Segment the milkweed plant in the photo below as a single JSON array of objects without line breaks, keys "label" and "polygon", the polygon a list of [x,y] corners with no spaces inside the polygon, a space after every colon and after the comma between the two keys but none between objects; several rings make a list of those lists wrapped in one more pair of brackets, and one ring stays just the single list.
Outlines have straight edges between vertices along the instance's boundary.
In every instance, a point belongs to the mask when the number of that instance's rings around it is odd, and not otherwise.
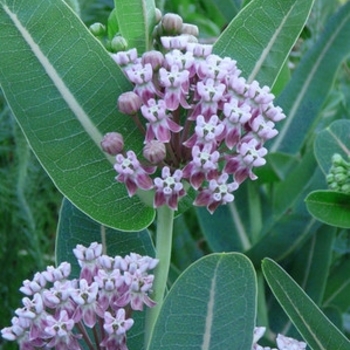
[{"label": "milkweed plant", "polygon": [[295,0],[208,1],[174,2],[145,0],[116,1],[112,4],[96,4],[93,11],[84,1],[34,0],[27,2],[0,0],[0,85],[9,107],[37,158],[64,197],[57,230],[55,257],[56,264],[36,273],[18,288],[23,295],[22,303],[1,331],[4,347],[14,341],[22,350],[43,349],[169,350],[174,349],[292,350],[311,349],[350,350],[348,229],[350,225],[350,138],[349,105],[350,3],[345,1]]}]

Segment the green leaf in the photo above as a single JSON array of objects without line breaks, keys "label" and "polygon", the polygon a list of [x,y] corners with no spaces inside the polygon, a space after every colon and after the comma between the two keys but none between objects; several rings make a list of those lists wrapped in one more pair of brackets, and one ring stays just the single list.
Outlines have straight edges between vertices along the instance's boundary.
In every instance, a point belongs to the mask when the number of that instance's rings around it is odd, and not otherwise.
[{"label": "green leaf", "polygon": [[245,256],[238,253],[218,254],[209,255],[199,260],[192,265],[179,277],[166,297],[154,330],[150,345],[148,350],[168,349],[189,349],[251,349],[255,322],[256,296],[256,281],[255,272],[251,263]]},{"label": "green leaf", "polygon": [[178,271],[182,271],[186,268],[193,262],[200,258],[203,254],[200,250],[198,246],[198,242],[194,238],[191,233],[190,229],[187,224],[184,215],[181,215],[176,218],[173,223],[173,239],[171,259],[173,264],[175,265]]},{"label": "green leaf", "polygon": [[313,124],[330,90],[338,68],[341,63],[350,53],[350,42],[348,39],[350,35],[350,2],[347,2],[336,14],[331,17],[327,24],[323,33],[310,51],[302,59],[292,77],[289,83],[275,103],[282,107],[287,117],[280,125],[283,125],[278,135],[274,140],[271,151],[278,150],[287,153],[294,154],[298,152],[307,136],[309,130]]},{"label": "green leaf", "polygon": [[292,259],[292,263],[288,269],[291,275],[307,294],[317,305],[321,305],[328,275],[333,251],[333,246],[336,230],[335,228],[323,224],[308,241],[302,247]]},{"label": "green leaf", "polygon": [[228,22],[230,22],[234,16],[238,13],[241,7],[241,0],[211,0],[211,4],[217,8],[217,9],[222,15],[226,20]]},{"label": "green leaf", "polygon": [[[124,256],[133,252],[143,255],[156,256],[148,230],[144,230],[139,232],[123,232],[104,227],[87,216],[75,207],[66,199],[64,199],[61,211],[56,242],[56,260],[57,264],[66,261],[70,262],[72,266],[72,276],[78,277],[80,269],[76,259],[72,251],[78,243],[88,247],[93,242],[103,242],[106,247],[106,254],[113,257],[117,255]],[[128,333],[128,346],[132,349],[142,349],[144,338],[143,329],[144,331],[145,313],[136,313],[133,317],[135,321],[133,328]]]},{"label": "green leaf", "polygon": [[[320,170],[317,169],[308,182],[304,184],[303,188],[299,190],[297,197],[293,196],[289,206],[285,206],[283,211],[279,207],[276,212],[272,211],[272,216],[267,218],[260,234],[260,240],[246,253],[256,267],[260,266],[261,260],[267,256],[279,261],[285,258],[306,241],[319,227],[320,223],[308,213],[304,200],[305,196],[313,190],[321,187],[324,183],[324,179]],[[282,191],[280,196],[287,196]],[[286,205],[288,202],[280,201]]]},{"label": "green leaf", "polygon": [[262,271],[270,287],[276,298],[304,339],[313,350],[350,350],[350,343],[346,338],[328,319],[317,306],[288,274],[276,263],[272,259],[265,258],[262,263]]},{"label": "green leaf", "polygon": [[116,174],[112,167],[113,159],[102,152],[100,142],[106,132],[118,130],[125,135],[126,148],[141,149],[142,137],[136,129],[132,121],[116,111],[116,99],[122,92],[132,88],[121,71],[101,45],[89,32],[80,20],[63,1],[57,0],[18,2],[14,0],[0,0],[0,85],[13,112],[34,152],[60,191],[82,211],[105,225],[124,230],[139,230],[149,225],[154,220],[154,210],[144,205],[136,196],[130,199],[127,194],[124,185],[115,182],[114,178]]},{"label": "green leaf", "polygon": [[317,166],[314,156],[312,152],[307,152],[299,163],[300,164],[295,165],[293,169],[290,170],[288,177],[276,185],[276,188],[274,192],[274,211],[275,215],[285,211],[292,206],[299,196],[301,192],[305,187],[305,185],[309,182],[313,175]]},{"label": "green leaf", "polygon": [[[286,259],[286,268],[291,276],[317,305],[321,306],[324,294],[326,284],[329,273],[330,264],[333,251],[333,245],[336,229],[326,225],[322,225],[296,253]],[[269,305],[270,326],[273,331],[277,333],[282,333],[293,337],[296,333],[290,328],[292,324],[277,302],[270,302]]]},{"label": "green leaf", "polygon": [[253,0],[247,6],[242,9],[218,39],[214,46],[214,52],[222,56],[230,56],[238,62],[238,68],[242,70],[242,75],[247,78],[249,82],[256,80],[262,85],[274,86],[273,85],[290,51],[298,38],[309,15],[314,0]]},{"label": "green leaf", "polygon": [[319,165],[324,173],[328,174],[332,164],[332,156],[336,153],[341,154],[346,161],[350,158],[350,141],[349,137],[350,133],[350,120],[337,120],[318,134],[315,140],[315,155]]},{"label": "green leaf", "polygon": [[118,22],[120,34],[127,40],[128,46],[130,48],[137,48],[139,54],[143,53],[151,48],[152,32],[155,25],[155,7],[154,0],[114,0],[116,9],[116,14]]},{"label": "green leaf", "polygon": [[308,211],[317,219],[329,225],[344,228],[350,228],[350,194],[348,194],[327,190],[318,190],[310,193],[305,199]]},{"label": "green leaf", "polygon": [[241,186],[235,194],[235,202],[223,206],[219,206],[217,210],[212,214],[209,213],[206,208],[196,208],[197,216],[201,230],[205,237],[212,251],[217,252],[223,252],[236,251],[243,252],[249,248],[251,244],[249,236],[250,232],[248,224],[249,220],[247,210],[247,195],[246,186]]},{"label": "green leaf", "polygon": [[329,274],[329,277],[327,283],[323,302],[325,307],[331,306],[335,306],[340,310],[348,310],[350,306],[350,300],[349,296],[350,292],[350,276],[349,272],[350,268],[350,260],[348,254],[341,257],[340,261],[337,261],[334,265]]}]

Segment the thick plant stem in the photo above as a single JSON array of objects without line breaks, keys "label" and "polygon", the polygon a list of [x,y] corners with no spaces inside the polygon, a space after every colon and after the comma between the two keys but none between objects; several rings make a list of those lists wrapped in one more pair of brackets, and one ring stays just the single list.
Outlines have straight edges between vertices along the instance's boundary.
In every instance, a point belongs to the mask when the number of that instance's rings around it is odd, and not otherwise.
[{"label": "thick plant stem", "polygon": [[152,299],[158,304],[155,307],[147,309],[145,331],[145,349],[148,348],[154,326],[160,311],[162,304],[166,287],[171,258],[172,238],[173,227],[174,211],[167,206],[163,205],[157,209],[157,221],[156,244],[156,258],[160,260],[154,272],[155,277],[153,285]]}]

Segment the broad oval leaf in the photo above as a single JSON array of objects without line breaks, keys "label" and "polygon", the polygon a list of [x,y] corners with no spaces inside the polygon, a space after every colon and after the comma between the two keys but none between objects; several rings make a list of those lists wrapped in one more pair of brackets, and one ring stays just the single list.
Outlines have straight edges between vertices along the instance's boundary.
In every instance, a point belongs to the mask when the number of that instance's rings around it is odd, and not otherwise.
[{"label": "broad oval leaf", "polygon": [[115,173],[112,167],[113,158],[105,156],[100,147],[100,142],[104,133],[111,131],[119,131],[125,134],[126,148],[141,149],[142,139],[131,120],[116,112],[116,101],[119,94],[131,87],[122,72],[97,40],[93,38],[80,20],[62,0],[18,2],[13,0],[0,0],[0,85],[13,112],[34,152],[60,191],[82,211],[105,225],[124,230],[139,230],[149,225],[154,218],[154,209],[145,206],[138,198],[129,198],[123,185],[114,181]]},{"label": "broad oval leaf", "polygon": [[329,126],[320,132],[316,137],[314,147],[315,155],[319,165],[324,173],[328,174],[332,164],[332,156],[336,153],[340,154],[347,162],[350,156],[350,120],[336,120]]},{"label": "broad oval leaf", "polygon": [[253,0],[241,10],[218,39],[214,46],[214,52],[222,56],[228,56],[234,58],[238,63],[238,68],[242,70],[242,74],[250,82],[257,79],[261,85],[267,85],[272,87],[289,53],[299,36],[308,17],[314,0]]},{"label": "broad oval leaf", "polygon": [[350,350],[350,342],[329,320],[293,279],[276,263],[272,259],[265,258],[262,263],[262,270],[265,278],[268,284],[276,298],[304,339],[313,350]]},{"label": "broad oval leaf", "polygon": [[[56,260],[57,264],[66,261],[70,262],[72,266],[72,277],[78,277],[80,269],[72,250],[79,244],[87,246],[96,241],[104,244],[106,248],[105,253],[113,257],[117,255],[124,256],[133,252],[143,255],[155,256],[153,245],[149,232],[145,230],[138,232],[123,232],[104,227],[87,216],[75,207],[65,198],[61,209],[57,236],[56,241]],[[136,313],[133,317],[135,321],[134,325],[128,334],[128,346],[132,349],[143,349],[145,313]]]},{"label": "broad oval leaf", "polygon": [[338,192],[327,190],[318,190],[310,193],[305,199],[308,211],[317,219],[329,225],[344,228],[350,228],[350,194]]},{"label": "broad oval leaf", "polygon": [[256,304],[256,280],[254,268],[248,258],[239,253],[231,253],[227,254],[213,254],[200,259],[188,268],[175,283],[166,297],[157,320],[148,350],[197,349],[207,350],[212,349],[229,349],[242,350],[251,349],[252,345],[255,322]]},{"label": "broad oval leaf", "polygon": [[330,90],[339,65],[350,53],[350,2],[347,2],[336,14],[331,17],[319,39],[309,52],[302,59],[292,77],[289,83],[278,98],[276,104],[282,107],[287,118],[279,124],[281,128],[270,149],[272,151],[279,151],[291,154],[298,153],[304,142],[308,132],[315,120]]}]

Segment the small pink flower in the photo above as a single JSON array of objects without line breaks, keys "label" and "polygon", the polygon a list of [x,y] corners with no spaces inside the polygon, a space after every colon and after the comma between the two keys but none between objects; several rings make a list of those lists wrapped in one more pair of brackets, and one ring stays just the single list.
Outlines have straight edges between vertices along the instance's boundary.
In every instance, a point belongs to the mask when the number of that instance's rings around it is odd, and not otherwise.
[{"label": "small pink flower", "polygon": [[114,60],[116,63],[124,68],[125,68],[135,63],[137,63],[136,62],[138,58],[137,49],[135,48],[132,49],[127,51],[121,51],[117,53],[111,55]]},{"label": "small pink flower", "polygon": [[195,116],[199,114],[203,115],[207,121],[212,115],[216,115],[220,104],[224,101],[224,93],[226,88],[225,84],[215,83],[213,79],[209,78],[205,82],[199,81],[197,84],[196,94],[200,100],[197,105],[196,105],[192,114],[191,119],[195,119]]},{"label": "small pink flower", "polygon": [[209,181],[209,186],[201,191],[199,193],[197,197],[194,202],[194,205],[201,206],[206,206],[208,210],[211,214],[216,210],[219,205],[229,203],[233,201],[234,197],[231,192],[235,191],[238,187],[238,182],[227,183],[229,177],[227,173],[222,173],[217,179],[213,179]]},{"label": "small pink flower", "polygon": [[28,280],[23,281],[23,285],[20,289],[20,291],[24,294],[28,296],[31,296],[35,294],[35,293],[39,293],[43,291],[44,290],[47,283],[47,281],[42,273],[36,272],[32,281]]},{"label": "small pink flower", "polygon": [[132,309],[135,310],[142,311],[144,306],[145,305],[149,307],[153,307],[157,304],[147,295],[151,292],[151,289],[153,284],[154,276],[152,275],[147,275],[138,270],[133,273],[125,272],[124,275],[126,284],[128,288],[122,296],[116,301],[115,306],[123,307],[129,304]]},{"label": "small pink flower", "polygon": [[82,337],[79,335],[75,335],[72,331],[75,324],[74,319],[70,318],[65,310],[62,310],[57,318],[50,315],[47,318],[48,325],[45,328],[45,332],[49,338],[53,338],[46,344],[47,348],[77,350],[81,349],[77,339]]},{"label": "small pink flower", "polygon": [[190,52],[183,53],[179,50],[173,50],[171,51],[165,55],[165,67],[169,70],[171,70],[171,67],[175,65],[179,68],[179,71],[183,71],[185,70],[189,71],[189,77],[193,77],[195,73],[195,71],[194,64],[195,60],[192,53]]},{"label": "small pink flower", "polygon": [[174,49],[182,50],[185,49],[188,42],[188,36],[184,35],[180,35],[178,36],[163,36],[160,38],[161,42],[161,43],[165,49],[169,50]]},{"label": "small pink flower", "polygon": [[116,178],[117,181],[125,184],[130,197],[134,195],[139,187],[140,188],[145,190],[149,190],[153,187],[153,183],[149,175],[155,172],[155,167],[146,167],[141,165],[133,151],[128,151],[126,154],[127,157],[123,157],[125,156],[119,153],[116,157],[116,164],[113,166],[119,175]]},{"label": "small pink flower", "polygon": [[134,319],[125,319],[125,310],[121,308],[116,313],[115,317],[108,311],[104,313],[104,323],[103,327],[107,334],[101,343],[100,346],[104,347],[108,350],[128,350],[126,343],[126,332],[132,327],[134,323]]},{"label": "small pink flower", "polygon": [[129,69],[125,71],[130,81],[135,84],[134,91],[137,95],[141,97],[143,102],[146,103],[150,98],[154,98],[157,94],[157,91],[152,80],[153,74],[153,70],[151,64],[147,63],[145,65],[139,64],[134,65]]},{"label": "small pink flower", "polygon": [[86,280],[80,278],[79,283],[79,288],[72,290],[71,295],[72,298],[77,305],[77,307],[73,316],[74,321],[78,322],[82,319],[87,327],[91,328],[95,326],[96,322],[96,318],[97,314],[102,316],[102,311],[99,307],[97,302],[98,284],[97,282],[93,282],[89,285]]},{"label": "small pink flower", "polygon": [[159,71],[159,80],[161,85],[165,88],[164,95],[164,99],[166,106],[166,108],[172,111],[176,110],[180,105],[184,108],[191,108],[187,102],[186,98],[189,91],[189,77],[190,73],[186,70],[180,70],[177,65],[173,65],[170,72],[162,67]]},{"label": "small pink flower", "polygon": [[225,103],[224,106],[223,113],[225,117],[223,121],[223,125],[225,126],[224,135],[225,133],[225,142],[228,148],[232,150],[234,146],[236,146],[240,140],[242,132],[242,126],[250,120],[251,116],[251,107],[247,104],[244,103],[239,105],[237,99],[232,99],[229,103]]},{"label": "small pink flower", "polygon": [[183,170],[183,178],[189,178],[191,184],[193,188],[197,190],[202,184],[205,179],[209,180],[217,176],[218,163],[220,155],[219,151],[212,151],[212,145],[206,144],[202,149],[196,145],[192,148],[192,161],[185,166]]},{"label": "small pink flower", "polygon": [[209,144],[212,149],[216,149],[218,144],[222,139],[224,135],[224,126],[217,115],[212,115],[208,121],[206,121],[204,115],[199,115],[196,120],[195,132],[187,141],[183,142],[186,147],[191,148],[195,145],[202,146]]},{"label": "small pink flower", "polygon": [[102,245],[96,242],[92,242],[88,248],[84,246],[79,244],[73,250],[73,252],[78,261],[80,268],[81,266],[80,278],[85,280],[89,283],[93,282],[93,277],[97,274],[98,268],[98,259],[102,254]]},{"label": "small pink flower", "polygon": [[149,142],[155,138],[162,143],[166,143],[170,141],[171,136],[171,132],[177,133],[183,129],[178,125],[171,119],[171,115],[167,113],[166,104],[165,100],[158,100],[150,99],[147,104],[142,106],[141,111],[144,117],[148,120],[145,141],[145,143]]},{"label": "small pink flower", "polygon": [[252,168],[257,167],[264,165],[267,161],[263,158],[267,153],[266,148],[262,147],[259,148],[259,143],[256,139],[252,138],[247,142],[242,142],[237,148],[238,154],[233,156],[227,156],[227,162],[224,168],[224,171],[230,174],[234,174],[235,180],[240,184],[248,177],[252,180],[256,180],[257,176],[253,173]]},{"label": "small pink flower", "polygon": [[275,124],[271,121],[270,120],[266,120],[262,115],[258,115],[251,123],[252,131],[254,131],[260,139],[264,142],[274,137],[278,134],[278,130],[274,129]]},{"label": "small pink flower", "polygon": [[178,200],[186,194],[181,182],[182,176],[182,171],[178,169],[171,176],[169,167],[164,167],[162,170],[162,178],[158,177],[154,179],[155,189],[156,191],[154,199],[154,207],[156,208],[163,205],[167,205],[174,210],[177,210]]}]

